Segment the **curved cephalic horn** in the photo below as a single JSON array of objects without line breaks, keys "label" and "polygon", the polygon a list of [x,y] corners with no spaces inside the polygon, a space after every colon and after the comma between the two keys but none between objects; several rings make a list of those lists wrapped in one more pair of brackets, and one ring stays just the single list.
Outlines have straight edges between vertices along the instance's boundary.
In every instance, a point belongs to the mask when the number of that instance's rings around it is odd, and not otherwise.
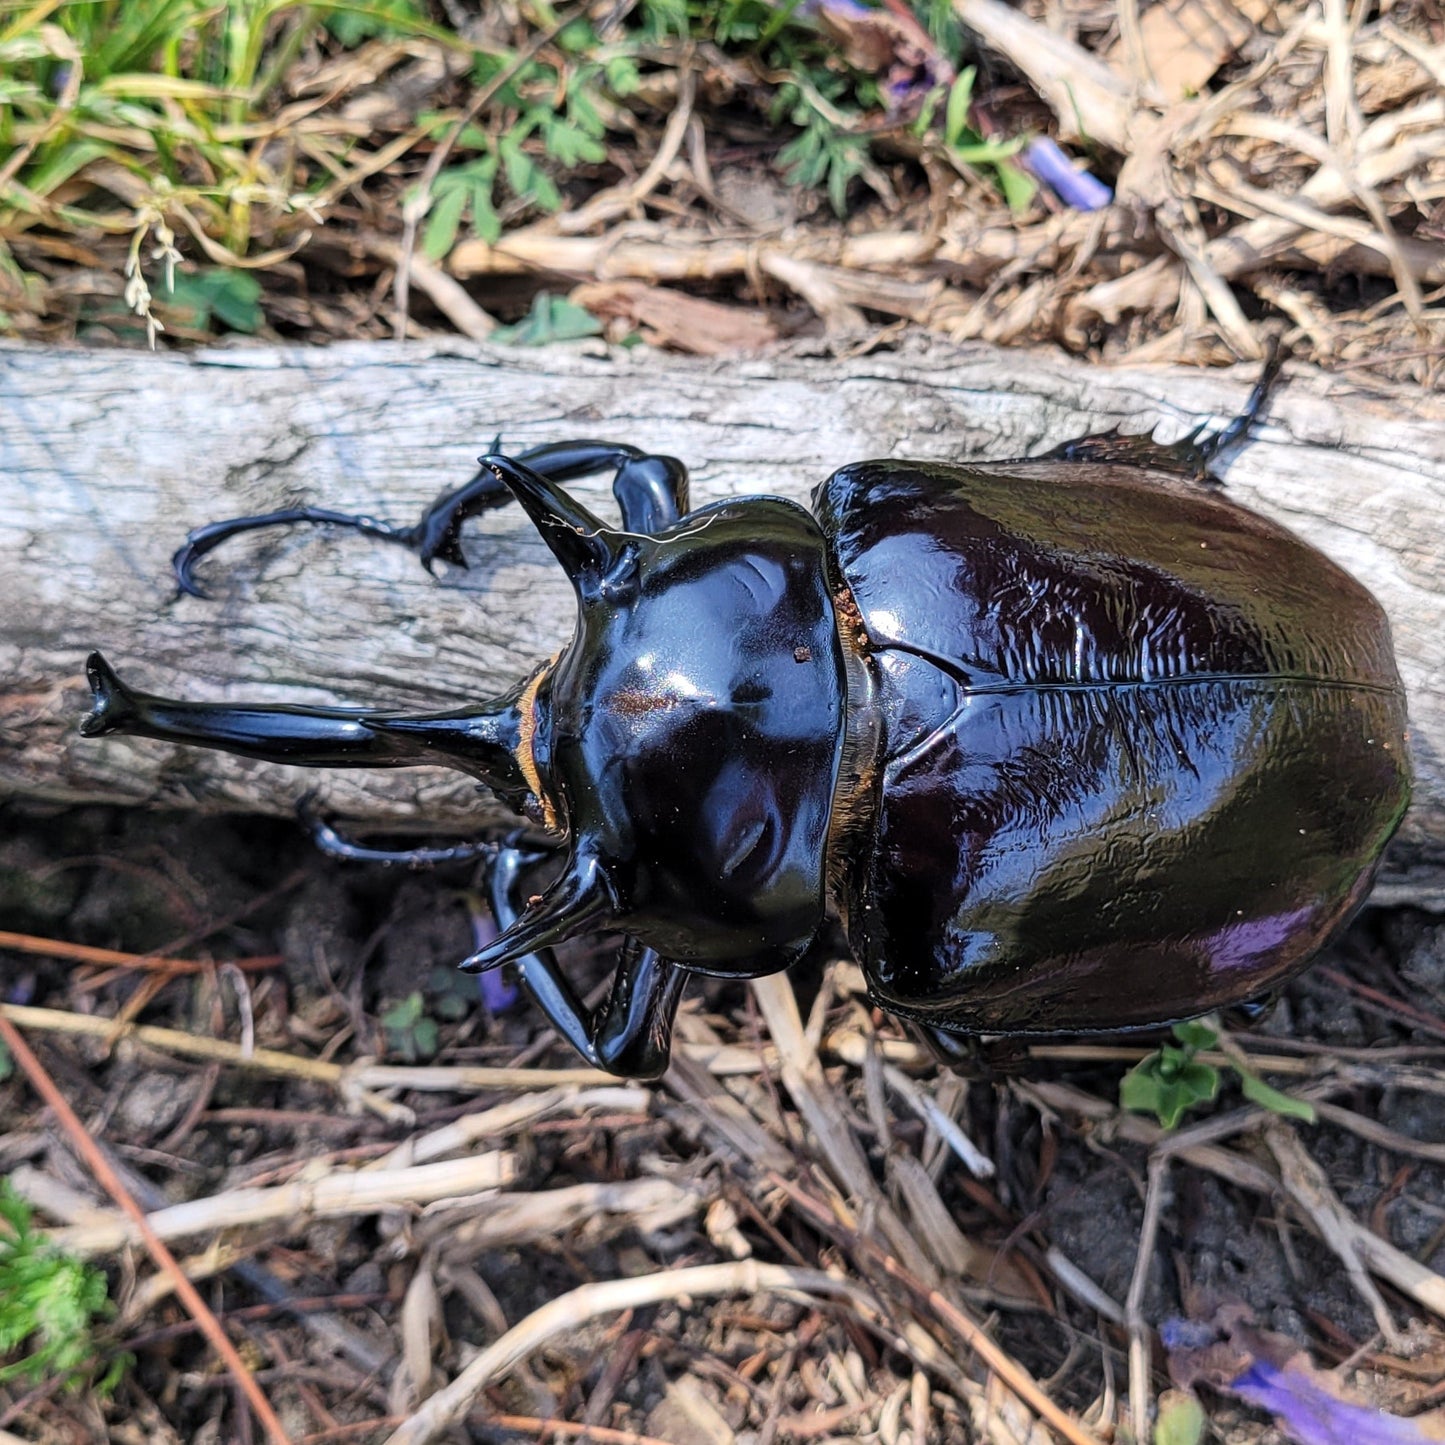
[{"label": "curved cephalic horn", "polygon": [[613,560],[613,551],[605,536],[603,522],[557,484],[519,462],[501,455],[490,454],[479,459],[481,466],[492,471],[506,486],[526,512],[578,590],[604,575]]},{"label": "curved cephalic horn", "polygon": [[529,906],[516,922],[491,943],[458,965],[467,972],[485,972],[594,929],[612,911],[613,903],[602,868],[596,858],[581,856],[570,859],[566,869],[536,904]]},{"label": "curved cephalic horn", "polygon": [[517,760],[522,725],[518,702],[524,681],[505,694],[472,707],[414,716],[361,708],[312,708],[292,705],[189,702],[141,692],[126,685],[98,651],[87,660],[87,675],[92,691],[92,709],[79,723],[82,736],[98,737],[116,733],[209,747],[270,762],[339,767],[450,766],[471,774],[505,797],[525,794],[530,786]]}]

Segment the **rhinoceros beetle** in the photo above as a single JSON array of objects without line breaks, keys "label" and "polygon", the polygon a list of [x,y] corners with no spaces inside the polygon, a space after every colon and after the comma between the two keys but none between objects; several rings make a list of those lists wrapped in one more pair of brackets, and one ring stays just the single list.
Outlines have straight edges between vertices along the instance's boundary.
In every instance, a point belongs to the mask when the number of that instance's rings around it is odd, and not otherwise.
[{"label": "rhinoceros beetle", "polygon": [[[657,1076],[667,1065],[673,1016],[690,972],[745,979],[789,968],[839,919],[876,1003],[914,1023],[945,1053],[970,1035],[1033,1035],[1144,1028],[1261,996],[1298,970],[1361,901],[1409,798],[1405,703],[1382,610],[1363,587],[1294,535],[1223,497],[1206,473],[1214,456],[1245,433],[1262,404],[1272,365],[1236,422],[1169,446],[1116,433],[1083,438],[1037,458],[961,465],[881,459],[844,466],[814,491],[813,510],[761,495],[689,509],[684,465],[625,445],[580,440],[485,456],[475,479],[432,504],[413,528],[307,507],[215,523],[192,532],[174,560],[181,590],[198,594],[194,564],[229,536],[287,523],[336,523],[463,567],[459,535],[466,518],[515,499],[572,581],[579,609],[572,642],[501,696],[439,713],[183,703],[130,690],[96,653],[86,736],[119,732],[214,747],[262,759],[336,768],[444,764],[472,775],[551,838],[566,861],[540,895],[525,880],[539,855],[515,840],[395,853],[347,841],[323,825],[318,839],[341,857],[420,863],[484,856],[501,935],[461,964],[475,972],[513,964],[525,990],[586,1060],[621,1075]],[[611,993],[594,1015],[583,1006],[552,952],[564,939],[621,933]],[[611,468],[621,526],[598,519],[560,484]]]}]

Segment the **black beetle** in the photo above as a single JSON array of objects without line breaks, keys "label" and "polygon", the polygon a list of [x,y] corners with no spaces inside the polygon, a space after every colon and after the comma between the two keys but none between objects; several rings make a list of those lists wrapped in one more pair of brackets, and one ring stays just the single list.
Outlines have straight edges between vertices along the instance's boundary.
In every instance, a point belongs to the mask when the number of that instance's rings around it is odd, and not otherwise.
[{"label": "black beetle", "polygon": [[[689,972],[745,978],[783,970],[807,953],[835,909],[876,1002],[918,1025],[942,1051],[975,1034],[1028,1035],[1137,1028],[1181,1019],[1265,994],[1300,968],[1362,900],[1410,793],[1405,704],[1383,613],[1367,591],[1307,544],[1203,485],[1212,456],[1242,436],[1263,402],[1271,365],[1242,416],[1214,436],[1200,429],[1171,447],[1114,433],[1075,441],[1038,459],[959,465],[882,460],[844,466],[814,492],[814,514],[781,499],[754,496],[689,511],[684,465],[628,446],[577,440],[484,459],[475,480],[438,500],[411,529],[309,507],[226,521],[193,531],[174,561],[181,589],[194,592],[193,564],[229,535],[278,523],[335,522],[464,567],[458,536],[466,518],[515,498],[574,583],[579,615],[572,643],[500,698],[438,714],[184,703],[128,690],[96,653],[86,736],[124,732],[286,762],[355,767],[445,764],[472,774],[565,847],[565,865],[542,895],[528,898],[523,877],[537,857],[514,841],[394,853],[349,843],[323,826],[318,838],[340,856],[420,863],[483,855],[502,935],[462,965],[477,971],[509,963],[559,1032],[592,1064],[640,1078],[666,1068],[673,1016]],[[583,933],[624,933],[609,999],[592,1017],[556,964],[551,947]],[[601,522],[558,484],[609,467],[622,525]]]}]

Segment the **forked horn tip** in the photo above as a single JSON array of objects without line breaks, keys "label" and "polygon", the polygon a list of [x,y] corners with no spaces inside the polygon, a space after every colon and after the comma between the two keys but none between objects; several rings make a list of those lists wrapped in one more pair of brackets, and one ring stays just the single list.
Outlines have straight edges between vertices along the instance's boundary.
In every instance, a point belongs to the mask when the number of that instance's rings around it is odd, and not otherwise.
[{"label": "forked horn tip", "polygon": [[99,650],[90,653],[86,661],[86,676],[92,695],[92,708],[80,721],[80,733],[86,737],[97,737],[121,730],[134,716],[134,697]]}]

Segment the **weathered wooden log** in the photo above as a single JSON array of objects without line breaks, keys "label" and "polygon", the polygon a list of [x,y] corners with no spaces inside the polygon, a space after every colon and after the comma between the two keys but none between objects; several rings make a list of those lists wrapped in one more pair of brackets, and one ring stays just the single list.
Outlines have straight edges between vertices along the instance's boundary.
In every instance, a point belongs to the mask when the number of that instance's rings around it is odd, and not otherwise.
[{"label": "weathered wooden log", "polygon": [[[148,354],[0,347],[0,791],[71,800],[113,800],[217,809],[288,810],[317,777],[211,752],[127,739],[81,740],[83,655],[99,646],[135,686],[188,697],[437,708],[498,691],[567,638],[573,599],[556,566],[514,508],[469,524],[471,567],[434,581],[400,548],[298,528],[237,539],[201,565],[215,599],[177,598],[168,560],[187,529],[205,521],[304,501],[410,521],[433,495],[465,478],[498,431],[511,448],[577,435],[621,439],[681,456],[693,466],[695,501],[759,491],[800,499],[836,465],[870,456],[1009,457],[1110,425],[1174,434],[1201,417],[1238,411],[1251,373],[1097,368],[1043,354],[937,347],[839,362],[800,358],[713,363],[602,349],[525,352],[446,343]],[[1383,398],[1342,379],[1291,368],[1262,425],[1226,471],[1232,495],[1291,526],[1371,586],[1390,614],[1411,708],[1418,798],[1390,860],[1385,895],[1445,905],[1445,400],[1416,393]],[[325,805],[349,818],[477,822],[487,807],[465,778],[422,771],[328,774]],[[608,509],[607,480],[582,485],[589,504]]]}]

